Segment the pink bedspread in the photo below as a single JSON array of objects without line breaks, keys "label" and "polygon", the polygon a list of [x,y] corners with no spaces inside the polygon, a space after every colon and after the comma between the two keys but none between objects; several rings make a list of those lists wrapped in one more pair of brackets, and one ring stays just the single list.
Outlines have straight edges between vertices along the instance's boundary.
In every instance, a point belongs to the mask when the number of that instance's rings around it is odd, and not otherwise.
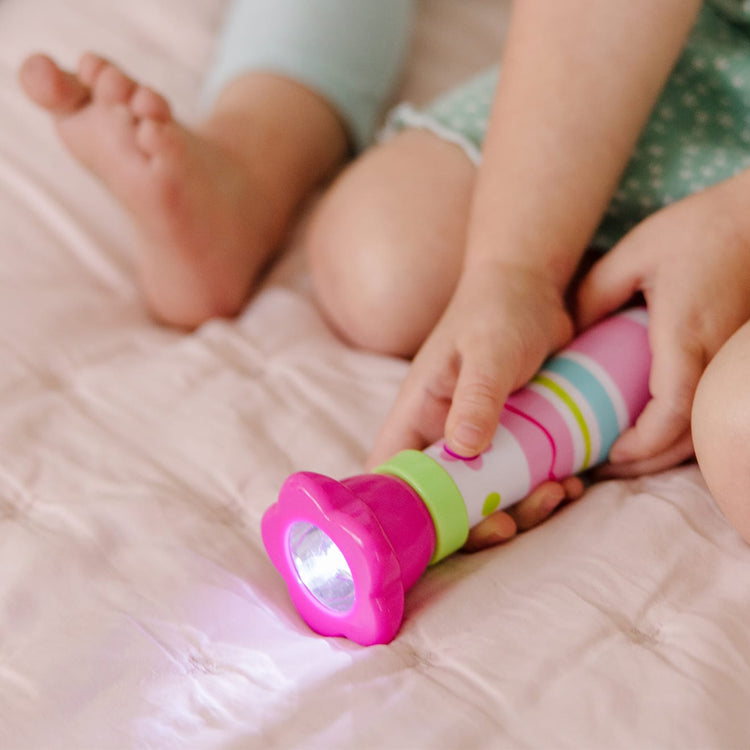
[{"label": "pink bedspread", "polygon": [[[143,311],[134,281],[132,236],[125,215],[58,145],[48,120],[23,100],[15,84],[15,70],[26,52],[43,48],[70,65],[84,48],[99,49],[169,95],[182,119],[198,116],[198,94],[223,4],[217,0],[1,0],[0,5],[0,713],[1,749],[208,748],[727,748],[750,747],[750,553],[716,509],[695,466],[649,478],[601,484],[548,523],[505,547],[472,556],[457,555],[431,570],[408,596],[405,626],[392,645],[367,648],[314,635],[301,623],[261,546],[258,521],[290,471],[309,469],[341,476],[357,472],[406,368],[403,362],[348,350],[325,328],[311,299],[299,240],[292,245],[237,321],[211,322],[189,336],[160,328]],[[506,25],[507,2],[424,0],[407,91],[418,100],[491,58]]]}]

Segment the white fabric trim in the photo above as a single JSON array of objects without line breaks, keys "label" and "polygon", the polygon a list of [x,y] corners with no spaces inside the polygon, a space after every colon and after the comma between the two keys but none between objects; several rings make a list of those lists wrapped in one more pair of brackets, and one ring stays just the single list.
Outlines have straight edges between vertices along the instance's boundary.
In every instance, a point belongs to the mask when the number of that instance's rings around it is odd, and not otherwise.
[{"label": "white fabric trim", "polygon": [[426,130],[449,142],[459,146],[473,163],[478,166],[481,162],[481,151],[467,138],[439,122],[432,116],[424,113],[408,103],[402,103],[393,109],[389,115],[385,124],[376,137],[377,143],[385,143],[394,137],[397,133],[406,128],[413,128]]}]

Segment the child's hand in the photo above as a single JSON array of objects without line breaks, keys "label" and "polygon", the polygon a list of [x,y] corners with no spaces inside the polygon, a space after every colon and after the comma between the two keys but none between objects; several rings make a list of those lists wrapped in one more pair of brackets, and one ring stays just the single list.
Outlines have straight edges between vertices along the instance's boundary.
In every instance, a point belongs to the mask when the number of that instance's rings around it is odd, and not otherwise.
[{"label": "child's hand", "polygon": [[572,335],[573,327],[560,292],[543,272],[487,261],[466,270],[445,313],[415,358],[394,405],[376,441],[369,464],[377,464],[405,448],[420,449],[444,436],[450,449],[461,456],[474,456],[487,448],[497,428],[500,411],[508,395],[526,383],[535,373],[549,353],[566,344]]},{"label": "child's hand", "polygon": [[672,467],[692,455],[690,416],[694,393],[704,369],[723,343],[750,317],[750,233],[748,229],[748,174],[743,174],[656,212],[632,231],[593,267],[578,292],[578,323],[584,328],[624,304],[636,291],[644,292],[650,315],[649,336],[654,360],[649,384],[652,397],[638,421],[612,447],[607,474],[620,476],[640,474]]},{"label": "child's hand", "polygon": [[543,522],[563,503],[580,498],[584,491],[584,483],[577,475],[563,479],[560,483],[548,480],[532,491],[530,495],[505,511],[497,511],[472,528],[464,548],[468,552],[476,551],[508,541],[519,532],[526,531]]},{"label": "child's hand", "polygon": [[[574,329],[557,286],[542,272],[486,261],[465,271],[448,309],[414,360],[394,405],[380,433],[368,463],[372,467],[406,448],[421,449],[445,435],[450,450],[464,456],[474,456],[487,448],[496,430],[501,409],[508,395],[526,383],[535,373],[548,355],[568,342]],[[579,496],[582,490],[579,483],[558,484],[549,482],[513,509],[513,516],[501,512],[492,516],[472,532],[468,546],[476,549],[510,538],[520,529],[529,528],[547,517],[561,501]]]},{"label": "child's hand", "polygon": [[[446,312],[415,358],[394,405],[377,439],[368,464],[373,467],[401,450],[409,448],[421,449],[444,436],[451,450],[463,456],[474,456],[487,448],[496,430],[501,409],[508,395],[528,382],[551,352],[565,345],[572,335],[573,327],[557,285],[542,272],[501,263],[483,262],[466,270]],[[579,479],[561,483],[547,482],[507,513],[498,511],[472,530],[467,549],[478,549],[509,539],[518,531],[530,528],[548,517],[562,501],[578,498],[583,490]]]}]

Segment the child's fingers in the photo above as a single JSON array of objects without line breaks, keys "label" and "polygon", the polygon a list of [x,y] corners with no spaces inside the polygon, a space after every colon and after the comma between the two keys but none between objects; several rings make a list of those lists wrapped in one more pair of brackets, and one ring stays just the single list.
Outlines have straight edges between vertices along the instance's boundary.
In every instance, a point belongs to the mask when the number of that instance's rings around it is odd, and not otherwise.
[{"label": "child's fingers", "polygon": [[468,551],[476,551],[508,541],[519,532],[528,530],[538,525],[548,518],[563,502],[577,499],[583,494],[584,485],[580,477],[569,477],[560,482],[548,481],[539,486],[526,498],[505,511],[499,511],[489,516],[471,530],[464,549]]},{"label": "child's fingers", "polygon": [[417,450],[422,449],[425,445],[421,432],[408,420],[409,414],[404,414],[405,419],[393,419],[389,416],[377,437],[373,447],[366,461],[366,469],[371,470],[383,463],[400,451],[412,448]]},{"label": "child's fingers", "polygon": [[[426,394],[420,403],[417,398],[407,392],[404,397],[397,400],[379,433],[366,463],[367,468],[371,469],[389,459],[402,450],[411,449],[421,450],[439,437],[440,433],[433,434],[426,430],[427,423],[442,422],[447,409],[447,404],[442,404]],[[442,420],[438,415],[427,419],[425,413],[442,414]]]},{"label": "child's fingers", "polygon": [[653,357],[649,386],[652,397],[632,428],[624,433],[613,445],[609,458],[612,464],[632,463],[647,460],[666,453],[683,435],[689,432],[692,403],[697,386],[706,364],[705,354],[701,347],[686,340],[684,334],[660,323],[657,316],[653,315],[650,335]]},{"label": "child's fingers", "polygon": [[662,471],[682,463],[694,455],[692,436],[689,431],[682,435],[670,446],[660,453],[645,459],[616,464],[608,463],[595,470],[594,476],[598,479],[637,477]]},{"label": "child's fingers", "polygon": [[612,465],[631,464],[647,461],[666,454],[689,430],[689,416],[673,410],[672,406],[654,397],[647,405],[633,427],[626,431],[614,444],[610,452],[609,461]]},{"label": "child's fingers", "polygon": [[515,521],[519,531],[526,531],[538,525],[549,517],[560,504],[567,499],[566,490],[563,484],[551,481],[544,483],[538,487],[526,498],[508,510]]},{"label": "child's fingers", "polygon": [[401,450],[412,449],[422,449],[442,436],[446,418],[450,404],[450,395],[455,380],[442,360],[435,361],[429,356],[418,357],[413,363],[394,404],[377,436],[366,465],[369,470],[389,459]]},{"label": "child's fingers", "polygon": [[517,534],[517,527],[513,517],[503,511],[497,511],[470,530],[469,535],[463,549],[468,552],[473,552],[507,542]]},{"label": "child's fingers", "polygon": [[515,521],[519,531],[526,531],[538,525],[547,519],[562,503],[579,499],[583,494],[585,487],[581,478],[577,476],[570,476],[558,482],[554,481],[545,482],[538,487],[525,499],[508,509],[508,513]]},{"label": "child's fingers", "polygon": [[640,288],[643,279],[637,271],[635,250],[626,239],[597,261],[582,281],[576,294],[576,324],[578,328],[584,329],[626,304]]},{"label": "child's fingers", "polygon": [[477,455],[488,447],[496,431],[500,414],[505,400],[509,394],[512,384],[508,382],[508,374],[515,370],[501,361],[497,351],[474,352],[462,362],[445,428],[446,441],[450,449],[462,456],[469,457]]}]

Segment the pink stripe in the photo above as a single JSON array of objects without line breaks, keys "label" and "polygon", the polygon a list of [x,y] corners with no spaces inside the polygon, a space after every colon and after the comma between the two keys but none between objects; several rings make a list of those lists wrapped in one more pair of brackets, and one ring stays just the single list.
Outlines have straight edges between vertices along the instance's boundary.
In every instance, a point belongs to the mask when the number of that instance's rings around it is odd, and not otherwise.
[{"label": "pink stripe", "polygon": [[513,407],[516,411],[524,414],[527,419],[531,419],[539,426],[544,425],[544,433],[554,446],[554,457],[545,471],[551,479],[561,479],[571,475],[575,470],[575,446],[568,425],[552,403],[529,388],[525,388],[511,395],[506,403],[506,407]]},{"label": "pink stripe", "polygon": [[526,414],[507,402],[504,407],[509,411],[528,421],[542,431],[550,443],[552,454],[548,474],[548,478],[553,481],[555,478],[553,470],[557,457],[557,448],[553,437],[543,424],[542,424],[528,414]]},{"label": "pink stripe", "polygon": [[549,469],[552,465],[552,447],[545,433],[539,430],[537,426],[527,418],[526,414],[511,407],[506,403],[499,420],[500,424],[510,431],[519,444],[526,458],[530,477],[529,492],[549,477]]},{"label": "pink stripe", "polygon": [[648,390],[648,377],[643,377],[650,369],[651,353],[648,341],[648,332],[647,327],[627,316],[615,316],[585,332],[571,344],[570,349],[585,355],[596,361],[607,373],[620,391],[627,407],[631,423],[635,421],[650,397]]}]

